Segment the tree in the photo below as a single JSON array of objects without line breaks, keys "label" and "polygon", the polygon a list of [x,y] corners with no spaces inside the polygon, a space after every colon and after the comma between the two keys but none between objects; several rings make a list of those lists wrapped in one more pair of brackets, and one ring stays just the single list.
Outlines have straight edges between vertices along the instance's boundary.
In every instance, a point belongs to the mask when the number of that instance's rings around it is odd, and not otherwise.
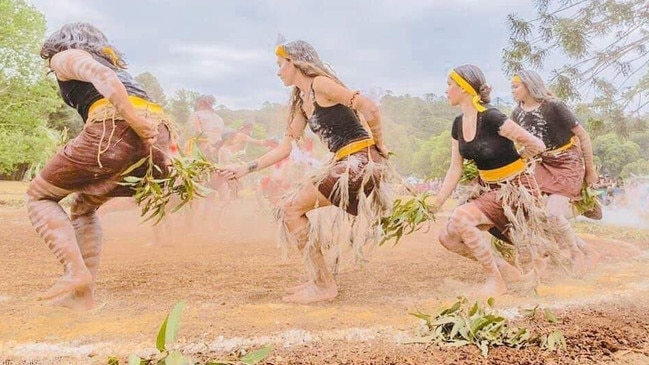
[{"label": "tree", "polygon": [[81,117],[75,109],[62,102],[61,102],[57,109],[49,114],[47,124],[49,128],[66,133],[68,139],[69,139],[77,135],[83,130],[84,122]]},{"label": "tree", "polygon": [[635,143],[631,141],[622,139],[621,136],[611,133],[605,135],[595,138],[593,142],[593,151],[601,164],[600,171],[613,177],[619,176],[625,166],[640,159],[640,147]]},{"label": "tree", "polygon": [[195,101],[200,95],[198,92],[185,89],[180,89],[175,92],[173,97],[169,101],[169,109],[175,121],[178,125],[183,126],[187,124],[189,116],[194,110]]},{"label": "tree", "polygon": [[632,176],[643,176],[649,175],[649,162],[645,159],[640,158],[640,159],[626,165],[621,171],[620,176],[625,179]]},{"label": "tree", "polygon": [[646,132],[639,133],[635,133],[629,137],[629,140],[633,142],[639,146],[641,151],[649,151],[649,131],[644,131]]},{"label": "tree", "polygon": [[44,16],[31,5],[22,0],[0,0],[0,18],[3,24],[0,33],[0,106],[0,174],[12,173],[21,168],[42,163],[53,153],[60,136],[47,126],[48,115],[55,110],[61,103],[53,80],[45,75],[43,63],[38,54],[46,29]]},{"label": "tree", "polygon": [[135,79],[144,89],[154,102],[164,107],[167,103],[167,99],[163,89],[155,76],[149,72],[145,72],[141,74],[136,76]]},{"label": "tree", "polygon": [[451,147],[451,134],[449,129],[436,136],[432,136],[420,145],[420,149],[413,155],[412,160],[413,170],[415,175],[421,177],[444,177],[450,165]]},{"label": "tree", "polygon": [[433,146],[433,150],[429,157],[430,168],[429,177],[442,178],[444,177],[450,165],[451,155],[451,130],[446,130],[438,136],[432,138]]},{"label": "tree", "polygon": [[640,113],[649,103],[649,55],[646,50],[649,43],[649,3],[645,0],[535,0],[537,17],[527,21],[514,14],[510,14],[507,19],[510,30],[509,46],[503,50],[503,69],[510,75],[523,68],[542,69],[550,55],[562,54],[570,61],[551,71],[551,81],[555,93],[568,101],[581,100],[584,93],[592,92],[594,96],[591,106],[604,113],[619,126],[618,131],[622,136],[626,133],[624,125],[625,115]]}]

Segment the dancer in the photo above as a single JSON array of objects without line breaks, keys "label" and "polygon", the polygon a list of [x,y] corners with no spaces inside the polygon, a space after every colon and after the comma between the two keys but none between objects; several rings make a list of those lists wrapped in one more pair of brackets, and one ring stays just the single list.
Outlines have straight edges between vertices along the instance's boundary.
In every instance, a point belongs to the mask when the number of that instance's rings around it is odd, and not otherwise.
[{"label": "dancer", "polygon": [[[208,160],[215,162],[217,161],[217,145],[221,142],[224,125],[223,119],[218,115],[214,109],[215,99],[212,95],[203,95],[198,97],[195,103],[195,112],[190,115],[189,122],[194,134],[194,138],[190,141],[196,141],[201,152],[205,154]],[[190,150],[194,146],[190,146]]]},{"label": "dancer", "polygon": [[[547,149],[541,155],[541,162],[536,165],[535,178],[543,194],[548,194],[547,209],[559,233],[558,240],[566,244],[571,253],[573,270],[578,275],[584,274],[587,266],[593,266],[600,255],[579,238],[573,230],[568,219],[575,215],[570,201],[580,199],[583,185],[592,185],[599,179],[594,165],[591,139],[586,131],[565,104],[557,100],[536,72],[528,70],[521,70],[511,79],[512,96],[518,103],[511,116],[512,120],[543,141]],[[584,261],[584,255],[582,251],[586,251],[588,264]]]},{"label": "dancer", "polygon": [[246,122],[238,129],[234,131],[224,133],[222,145],[219,149],[218,154],[218,160],[221,165],[225,165],[234,162],[238,162],[246,156],[246,148],[249,143],[267,147],[272,147],[273,141],[257,139],[250,136],[253,126],[251,122]]},{"label": "dancer", "polygon": [[[155,175],[158,179],[166,175],[169,163],[167,155],[170,141],[168,122],[160,106],[152,102],[145,92],[125,70],[126,66],[122,55],[95,26],[85,23],[71,23],[64,26],[49,37],[41,48],[41,57],[47,60],[50,68],[57,78],[63,100],[78,111],[85,123],[83,131],[52,157],[29,185],[27,193],[27,207],[31,223],[64,267],[64,274],[51,288],[41,295],[41,300],[63,296],[56,304],[76,309],[93,309],[96,305],[93,292],[102,248],[101,226],[96,215],[96,209],[111,197],[132,195],[133,191],[128,187],[117,184],[123,179],[122,173],[137,161],[151,153],[156,166]],[[70,194],[75,194],[69,217],[58,202]],[[145,164],[128,174],[143,177],[149,166]]]},{"label": "dancer", "polygon": [[[334,242],[323,242],[319,237],[323,231],[339,227],[335,222],[325,227],[309,223],[306,213],[314,209],[331,205],[337,206],[341,213],[338,218],[355,216],[354,222],[367,221],[373,228],[390,207],[392,200],[389,194],[387,181],[390,171],[387,164],[387,150],[383,141],[381,114],[376,104],[356,91],[349,90],[321,60],[314,48],[305,41],[293,41],[276,48],[278,75],[286,86],[293,86],[287,129],[280,145],[259,158],[244,165],[230,166],[222,172],[229,178],[240,178],[248,173],[268,167],[290,155],[293,141],[301,140],[306,124],[316,133],[334,156],[309,179],[280,201],[278,214],[281,224],[283,242],[295,244],[304,254],[308,277],[307,283],[291,289],[291,294],[283,298],[287,302],[309,303],[331,299],[337,297],[338,289],[331,272],[328,268],[322,251]],[[370,240],[378,243],[377,229],[366,231],[354,231],[363,235],[352,243],[355,252],[362,260],[363,246]],[[364,117],[371,131],[364,128],[359,116]]]},{"label": "dancer", "polygon": [[[441,207],[455,189],[461,177],[463,160],[470,159],[476,163],[482,186],[480,195],[454,209],[446,225],[439,233],[440,243],[451,251],[479,262],[487,273],[487,281],[476,293],[478,297],[497,296],[508,291],[505,279],[513,281],[522,279],[522,273],[498,255],[481,231],[495,226],[518,243],[529,231],[530,225],[539,223],[534,220],[541,210],[533,191],[533,176],[528,172],[526,160],[545,150],[543,142],[509,119],[503,113],[489,105],[491,88],[487,84],[482,71],[475,65],[463,65],[452,70],[448,76],[446,93],[450,104],[461,108],[462,114],[454,120],[452,128],[452,142],[451,163],[441,188],[434,201],[434,207]],[[516,150],[514,142],[523,147],[520,153]]]}]

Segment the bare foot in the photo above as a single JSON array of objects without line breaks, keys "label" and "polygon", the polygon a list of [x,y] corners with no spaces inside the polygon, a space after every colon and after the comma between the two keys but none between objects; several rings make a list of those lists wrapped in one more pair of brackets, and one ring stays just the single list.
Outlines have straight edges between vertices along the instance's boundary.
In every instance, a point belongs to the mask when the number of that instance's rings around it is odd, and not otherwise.
[{"label": "bare foot", "polygon": [[305,282],[305,283],[285,289],[285,292],[288,294],[293,294],[303,290],[313,283],[310,281]]},{"label": "bare foot", "polygon": [[329,286],[323,287],[319,286],[314,283],[309,283],[306,287],[299,291],[293,294],[289,295],[283,297],[282,300],[288,302],[302,304],[307,304],[322,301],[333,299],[337,296],[338,292],[336,284],[332,282]]},{"label": "bare foot", "polygon": [[571,267],[572,271],[575,276],[580,278],[584,276],[586,272],[585,256],[583,252],[578,248],[573,249],[575,250],[571,250]]},{"label": "bare foot", "polygon": [[584,264],[586,270],[592,270],[598,263],[601,258],[601,255],[592,247],[588,245],[579,248],[583,251],[584,255]]},{"label": "bare foot", "polygon": [[524,279],[524,275],[522,274],[521,270],[517,268],[505,260],[501,258],[496,258],[498,268],[505,282],[516,282],[520,281]]},{"label": "bare foot", "polygon": [[38,299],[43,300],[51,299],[60,295],[80,289],[83,289],[89,286],[92,282],[92,277],[89,271],[86,269],[83,271],[74,275],[71,272],[67,272],[62,276],[44,293]]},{"label": "bare foot", "polygon": [[520,295],[527,295],[536,291],[539,283],[539,279],[535,270],[530,270],[529,272],[521,276],[520,280],[513,282],[508,282],[508,292],[512,293],[516,293]]},{"label": "bare foot", "polygon": [[476,290],[476,295],[478,298],[482,298],[497,297],[507,292],[507,288],[505,282],[501,279],[493,276],[489,276],[483,285]]},{"label": "bare foot", "polygon": [[78,290],[74,292],[65,295],[51,302],[53,305],[68,308],[77,311],[88,311],[96,309],[103,307],[104,304],[99,305],[95,302],[94,297],[91,290],[87,289],[83,290]]}]

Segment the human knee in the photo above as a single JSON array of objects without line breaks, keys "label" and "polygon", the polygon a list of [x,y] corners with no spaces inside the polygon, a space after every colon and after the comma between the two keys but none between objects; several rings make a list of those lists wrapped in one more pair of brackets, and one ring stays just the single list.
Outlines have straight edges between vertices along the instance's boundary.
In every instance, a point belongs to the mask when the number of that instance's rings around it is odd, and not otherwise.
[{"label": "human knee", "polygon": [[35,179],[29,183],[26,193],[25,197],[26,203],[34,202],[40,200],[47,199],[48,197],[47,190]]},{"label": "human knee", "polygon": [[26,203],[28,204],[42,200],[49,200],[57,202],[72,192],[59,188],[49,183],[41,177],[37,175],[29,184],[26,193]]},{"label": "human knee", "polygon": [[461,236],[463,232],[470,228],[475,226],[471,220],[467,216],[464,211],[460,209],[456,209],[449,218],[446,228],[447,232],[452,235],[456,235]]},{"label": "human knee", "polygon": [[569,198],[557,194],[548,196],[547,205],[547,212],[549,216],[554,217],[571,217],[573,214]]},{"label": "human knee", "polygon": [[438,235],[438,239],[441,245],[445,247],[445,248],[449,250],[453,247],[451,235],[446,226],[444,229],[440,230],[439,234]]},{"label": "human knee", "polygon": [[294,202],[289,199],[285,199],[279,203],[279,211],[282,218],[286,221],[290,222],[300,218],[305,214],[305,211],[298,205]]},{"label": "human knee", "polygon": [[95,215],[97,210],[104,200],[99,198],[94,198],[88,195],[82,194],[77,194],[74,198],[71,206],[70,213],[72,220],[81,217],[87,217]]}]

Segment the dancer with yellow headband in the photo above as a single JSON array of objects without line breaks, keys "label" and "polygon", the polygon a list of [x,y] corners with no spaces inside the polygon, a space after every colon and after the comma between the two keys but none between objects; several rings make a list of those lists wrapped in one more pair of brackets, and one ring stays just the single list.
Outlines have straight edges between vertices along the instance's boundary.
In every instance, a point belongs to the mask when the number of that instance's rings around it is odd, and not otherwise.
[{"label": "dancer with yellow headband", "polygon": [[[453,121],[451,163],[442,186],[434,201],[434,206],[441,207],[456,187],[461,177],[464,159],[474,160],[478,168],[481,184],[480,195],[454,209],[446,225],[439,233],[440,243],[451,251],[479,262],[487,273],[487,282],[475,293],[479,297],[496,296],[505,293],[508,288],[505,280],[516,281],[523,279],[522,272],[499,256],[481,231],[495,226],[517,242],[524,240],[533,253],[535,245],[539,244],[533,236],[543,229],[541,207],[534,192],[534,179],[527,166],[527,159],[545,150],[543,142],[512,121],[503,113],[489,105],[491,88],[487,84],[482,71],[475,65],[463,65],[452,70],[448,76],[446,93],[451,106],[460,106],[462,113]],[[515,143],[523,147],[520,153],[516,150]]]},{"label": "dancer with yellow headband", "polygon": [[[322,251],[331,248],[335,251],[343,242],[329,242],[324,237],[330,237],[331,229],[338,229],[343,220],[353,220],[353,224],[365,224],[375,228],[392,204],[386,181],[391,174],[386,161],[388,152],[384,144],[381,122],[381,114],[376,104],[356,91],[349,90],[321,60],[314,48],[305,41],[294,41],[277,47],[276,52],[279,77],[286,86],[294,86],[290,102],[288,123],[285,136],[276,148],[248,164],[228,167],[223,173],[230,178],[239,178],[248,173],[268,167],[289,156],[293,142],[301,139],[307,124],[333,154],[332,159],[279,203],[278,216],[281,222],[281,237],[284,244],[293,243],[304,253],[307,272],[307,282],[289,290],[289,295],[284,297],[285,302],[310,303],[334,298],[339,293]],[[357,229],[353,231],[352,248],[357,255],[357,259],[361,260],[365,243],[377,243],[380,238],[376,229]],[[340,208],[335,220],[324,225],[311,223],[305,213],[332,204]],[[369,127],[369,132],[364,126],[364,120]]]},{"label": "dancer with yellow headband", "polygon": [[543,141],[547,150],[541,154],[541,161],[536,166],[535,177],[541,191],[548,195],[547,208],[559,232],[558,240],[566,244],[571,252],[573,269],[576,274],[581,274],[598,260],[599,256],[595,250],[588,246],[574,232],[568,219],[574,216],[570,201],[580,199],[582,186],[594,184],[598,179],[593,160],[592,144],[589,135],[566,105],[558,100],[546,86],[541,77],[535,71],[521,70],[511,79],[511,89],[514,98],[518,103],[511,116],[512,120]]},{"label": "dancer with yellow headband", "polygon": [[[169,162],[167,155],[171,139],[167,121],[161,107],[153,103],[141,86],[125,71],[126,65],[121,54],[114,49],[102,32],[92,25],[84,23],[66,24],[47,39],[41,49],[41,57],[47,60],[50,68],[57,78],[63,100],[78,111],[85,123],[83,131],[52,157],[29,185],[27,193],[27,208],[31,223],[64,267],[64,274],[40,299],[58,298],[56,304],[76,309],[92,309],[96,305],[93,291],[102,249],[101,227],[95,210],[113,196],[132,196],[133,192],[129,187],[119,185],[124,171],[152,151],[156,174],[159,178],[166,174]],[[70,216],[62,208],[58,201],[74,193]],[[149,166],[145,164],[128,175],[143,176]]]}]

